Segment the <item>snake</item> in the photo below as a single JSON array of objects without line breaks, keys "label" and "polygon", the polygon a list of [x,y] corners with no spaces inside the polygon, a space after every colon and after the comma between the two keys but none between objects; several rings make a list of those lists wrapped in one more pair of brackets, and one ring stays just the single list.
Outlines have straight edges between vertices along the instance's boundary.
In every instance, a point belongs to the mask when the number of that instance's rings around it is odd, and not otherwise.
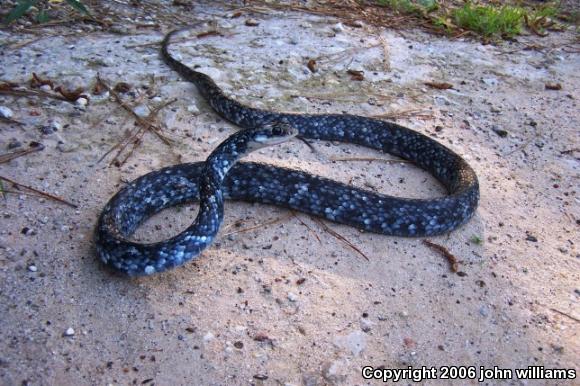
[{"label": "snake", "polygon": [[[115,272],[128,276],[152,275],[179,266],[199,256],[215,239],[223,219],[223,200],[235,200],[274,205],[301,212],[365,231],[384,235],[406,237],[427,237],[449,233],[468,221],[476,211],[480,196],[478,179],[474,170],[463,157],[434,139],[393,122],[351,114],[311,114],[275,112],[248,106],[226,95],[210,77],[187,66],[172,56],[169,49],[172,38],[184,28],[167,32],[161,44],[161,59],[182,77],[195,85],[199,92],[218,115],[242,129],[216,147],[205,161],[172,165],[146,174],[127,184],[108,201],[98,218],[95,230],[95,245],[100,260]],[[294,137],[310,140],[322,140],[356,144],[400,157],[427,171],[446,188],[447,194],[441,197],[422,199],[391,196],[360,188],[295,169],[238,160],[257,148],[287,141]],[[142,243],[131,240],[131,236],[146,219],[166,208],[199,200],[200,209],[193,223],[181,233],[169,239],[152,243]]]}]

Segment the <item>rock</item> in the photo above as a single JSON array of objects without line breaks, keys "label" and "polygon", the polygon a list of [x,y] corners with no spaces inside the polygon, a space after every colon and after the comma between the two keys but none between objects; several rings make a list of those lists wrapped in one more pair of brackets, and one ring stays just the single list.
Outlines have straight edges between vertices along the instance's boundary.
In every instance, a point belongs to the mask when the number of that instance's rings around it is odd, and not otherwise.
[{"label": "rock", "polygon": [[319,376],[313,372],[309,372],[302,375],[302,382],[303,386],[317,386],[321,384],[323,384],[323,382],[319,382]]},{"label": "rock", "polygon": [[[231,29],[235,26],[233,24],[225,20],[221,20],[218,22],[218,26],[222,29]],[[228,15],[227,17],[233,18],[232,17]]]},{"label": "rock", "polygon": [[9,150],[21,147],[22,145],[22,143],[14,138],[10,140],[7,146],[7,147]]},{"label": "rock", "polygon": [[199,108],[198,107],[195,103],[191,103],[187,108],[187,111],[192,114],[195,115],[199,114],[200,112]]},{"label": "rock", "polygon": [[74,336],[75,334],[75,330],[71,327],[70,327],[64,332],[63,336],[67,337]]},{"label": "rock", "polygon": [[498,79],[496,78],[481,78],[481,82],[489,86],[497,86],[499,83]]},{"label": "rock", "polygon": [[445,97],[440,95],[435,95],[434,98],[435,104],[439,105],[437,106],[451,105],[452,103],[449,99]]},{"label": "rock", "polygon": [[366,318],[362,318],[360,322],[361,330],[366,333],[370,332],[372,328],[373,322]]},{"label": "rock", "polygon": [[499,136],[503,138],[507,137],[508,136],[508,132],[505,130],[499,128],[499,127],[495,125],[491,127],[492,131],[498,135]]},{"label": "rock", "polygon": [[135,114],[136,114],[141,117],[146,117],[148,116],[150,112],[149,108],[145,105],[142,104],[137,106],[134,109]]},{"label": "rock", "polygon": [[366,347],[366,336],[362,331],[358,330],[351,333],[345,336],[337,336],[334,340],[334,344],[338,347],[350,351],[353,355],[358,356]]},{"label": "rock", "polygon": [[480,307],[479,312],[481,316],[486,317],[489,315],[489,308],[485,305],[484,305]]},{"label": "rock", "polygon": [[23,234],[27,236],[35,235],[36,234],[36,230],[32,228],[26,227],[25,227],[21,229],[21,234]]},{"label": "rock", "polygon": [[208,331],[203,337],[204,342],[209,342],[215,338],[215,335],[210,331]]},{"label": "rock", "polygon": [[61,140],[61,141],[58,142],[57,146],[56,146],[59,151],[63,153],[68,153],[72,152],[77,149],[77,146],[66,142]]},{"label": "rock", "polygon": [[50,121],[47,125],[39,126],[38,129],[43,135],[49,135],[60,130],[62,126],[61,125],[59,121],[53,120],[54,121]]},{"label": "rock", "polygon": [[339,33],[344,31],[345,29],[344,25],[341,23],[336,23],[332,28],[333,31]]},{"label": "rock", "polygon": [[348,364],[341,360],[337,360],[332,362],[327,362],[323,365],[322,370],[322,374],[323,378],[331,384],[340,384],[344,383],[348,375],[345,373],[345,369],[348,369]]},{"label": "rock", "polygon": [[88,101],[87,97],[83,96],[80,96],[75,102],[75,104],[79,107],[83,108],[87,106],[88,102]]},{"label": "rock", "polygon": [[295,294],[291,292],[288,292],[287,296],[289,301],[293,302],[296,302],[298,300],[298,296]]},{"label": "rock", "polygon": [[28,270],[31,272],[37,272],[37,267],[34,265],[30,265],[29,267],[28,265]]},{"label": "rock", "polygon": [[538,242],[538,239],[534,236],[530,234],[529,233],[526,237],[526,241],[534,242]]},{"label": "rock", "polygon": [[1,117],[9,119],[13,117],[13,111],[9,108],[5,106],[0,106],[0,117]]}]

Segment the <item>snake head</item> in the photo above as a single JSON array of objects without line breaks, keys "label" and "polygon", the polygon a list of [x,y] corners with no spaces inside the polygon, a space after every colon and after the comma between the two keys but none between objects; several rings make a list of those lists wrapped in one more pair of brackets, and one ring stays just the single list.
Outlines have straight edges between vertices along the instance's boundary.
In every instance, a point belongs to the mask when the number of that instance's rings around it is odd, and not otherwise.
[{"label": "snake head", "polygon": [[273,122],[253,131],[252,136],[255,143],[256,147],[261,147],[274,145],[282,143],[296,137],[299,133],[298,129],[286,123],[280,122]]}]

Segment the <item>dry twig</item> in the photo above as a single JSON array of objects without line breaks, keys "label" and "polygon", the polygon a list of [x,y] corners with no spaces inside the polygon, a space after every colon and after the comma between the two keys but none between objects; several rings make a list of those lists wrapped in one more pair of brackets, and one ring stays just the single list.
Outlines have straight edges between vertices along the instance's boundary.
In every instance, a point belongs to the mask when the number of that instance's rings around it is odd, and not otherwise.
[{"label": "dry twig", "polygon": [[13,184],[14,186],[24,188],[29,190],[39,195],[53,200],[64,204],[74,208],[78,208],[78,206],[64,199],[45,192],[36,189],[26,185],[24,185],[8,178],[3,176],[0,176],[0,180],[3,180]]},{"label": "dry twig", "polygon": [[32,142],[29,148],[27,149],[18,150],[16,151],[0,155],[0,164],[3,163],[9,162],[9,161],[28,154],[36,152],[41,151],[44,149],[44,145],[40,143],[36,142]]},{"label": "dry twig", "polygon": [[270,221],[246,228],[237,230],[230,232],[224,234],[224,236],[228,236],[234,234],[246,232],[250,231],[264,227],[283,221],[287,220],[288,218],[292,217],[293,214],[291,214],[286,216],[275,219]]},{"label": "dry twig", "polygon": [[423,240],[423,244],[438,252],[444,256],[445,257],[446,257],[450,265],[450,268],[452,272],[457,273],[459,269],[459,262],[455,256],[446,248],[440,245],[434,243],[428,240]]},{"label": "dry twig", "polygon": [[335,162],[338,161],[366,161],[370,162],[377,161],[387,163],[412,163],[412,161],[401,159],[389,159],[370,157],[332,157],[328,160]]},{"label": "dry twig", "polygon": [[359,254],[369,262],[369,258],[357,247],[351,242],[343,236],[337,232],[332,229],[321,220],[317,218],[313,217],[312,216],[313,221],[317,222],[325,231],[351,248]]}]

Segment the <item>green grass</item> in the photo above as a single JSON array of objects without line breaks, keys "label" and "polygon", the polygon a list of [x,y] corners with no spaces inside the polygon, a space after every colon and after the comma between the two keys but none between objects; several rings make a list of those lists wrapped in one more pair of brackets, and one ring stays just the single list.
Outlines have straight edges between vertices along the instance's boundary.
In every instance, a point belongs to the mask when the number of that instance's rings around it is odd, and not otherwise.
[{"label": "green grass", "polygon": [[526,11],[520,7],[504,6],[500,7],[486,6],[477,6],[467,2],[463,7],[454,9],[452,12],[453,19],[456,25],[465,29],[471,30],[485,37],[490,37],[498,35],[504,37],[512,37],[521,33],[524,22],[524,15],[526,15]]},{"label": "green grass", "polygon": [[482,238],[476,235],[473,235],[470,239],[470,241],[474,244],[478,245],[482,245],[483,243],[483,242]]},{"label": "green grass", "polygon": [[409,15],[414,14],[419,15],[423,15],[438,9],[438,3],[434,0],[418,0],[414,2],[407,0],[378,0],[379,4],[390,8],[399,13]]},{"label": "green grass", "polygon": [[[472,31],[486,40],[500,38],[511,38],[522,33],[525,27],[532,32],[544,36],[547,29],[562,30],[564,26],[556,22],[557,19],[563,19],[558,0],[533,7],[523,6],[523,2],[514,1],[515,5],[505,4],[501,6],[491,4],[487,5],[479,4],[469,1],[459,7],[455,7],[442,0],[376,0],[378,4],[388,8],[400,14],[414,17],[420,17],[428,21],[432,26],[445,30],[452,35],[462,31]],[[573,19],[574,15],[567,18]]]},{"label": "green grass", "polygon": [[[39,0],[18,0],[18,2],[6,17],[3,22],[6,25],[10,24],[23,16],[30,11],[36,11],[36,21],[39,23],[44,23],[50,20],[49,15],[46,10],[47,6],[46,3]],[[90,15],[89,10],[78,0],[64,0],[67,4],[78,12],[86,15]]]}]

